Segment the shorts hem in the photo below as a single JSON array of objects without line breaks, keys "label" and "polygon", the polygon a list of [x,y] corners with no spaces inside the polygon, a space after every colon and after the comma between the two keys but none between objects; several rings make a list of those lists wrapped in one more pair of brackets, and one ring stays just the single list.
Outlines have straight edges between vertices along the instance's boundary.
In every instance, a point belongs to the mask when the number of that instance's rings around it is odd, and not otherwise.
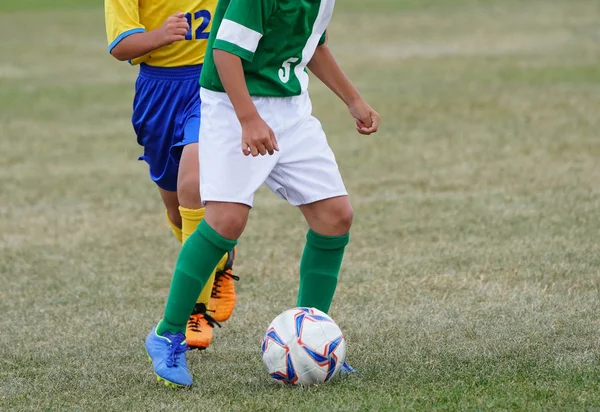
[{"label": "shorts hem", "polygon": [[138,161],[144,161],[148,165],[149,169],[149,177],[160,189],[171,192],[177,192],[177,180],[173,181],[173,179],[168,177],[163,176],[159,178],[157,178],[152,174],[152,170],[151,165],[148,158],[144,155],[138,157]]},{"label": "shorts hem", "polygon": [[253,205],[251,201],[250,202],[246,200],[242,200],[238,198],[232,198],[224,196],[223,197],[215,196],[203,196],[201,193],[202,204],[205,206],[207,202],[215,202],[232,203],[236,203],[245,205],[250,207],[252,209]]},{"label": "shorts hem", "polygon": [[337,192],[330,194],[322,195],[318,195],[310,198],[306,198],[301,201],[297,202],[292,202],[291,200],[287,200],[292,206],[296,206],[297,207],[313,203],[320,201],[329,199],[337,197],[348,196],[348,192],[346,191]]},{"label": "shorts hem", "polygon": [[196,140],[197,141],[193,141],[189,140],[191,141],[182,141],[174,144],[170,147],[169,151],[169,155],[171,159],[176,165],[180,164],[183,148],[191,144],[196,144],[200,143]]},{"label": "shorts hem", "polygon": [[164,181],[160,179],[159,180],[155,180],[152,176],[150,176],[152,181],[161,189],[165,191],[172,192],[177,192],[177,185],[176,181],[173,185],[173,182],[169,181]]}]

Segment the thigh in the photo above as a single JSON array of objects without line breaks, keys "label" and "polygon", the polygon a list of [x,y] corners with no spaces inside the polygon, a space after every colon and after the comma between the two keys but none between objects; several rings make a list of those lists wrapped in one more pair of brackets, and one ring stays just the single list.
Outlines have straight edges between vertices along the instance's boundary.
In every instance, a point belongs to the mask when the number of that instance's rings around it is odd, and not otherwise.
[{"label": "thigh", "polygon": [[188,80],[181,85],[190,90],[184,98],[188,101],[184,111],[178,115],[179,121],[177,123],[182,125],[179,135],[183,136],[182,139],[171,147],[171,159],[179,164],[177,184],[177,188],[180,204],[186,208],[195,209],[201,208],[202,204],[200,199],[198,146],[200,122],[200,103],[199,88],[197,80]]},{"label": "thigh", "polygon": [[202,207],[200,199],[199,169],[198,148],[198,143],[191,143],[184,146],[182,152],[179,163],[177,185],[177,190],[180,204],[184,207],[192,209],[198,209]]},{"label": "thigh", "polygon": [[201,102],[202,121],[200,126],[199,147],[201,197],[203,202],[223,202],[240,203],[252,207],[254,193],[265,181],[277,163],[279,155],[253,157],[249,156],[244,156],[241,150],[241,128],[232,106],[225,94],[207,91],[203,89],[201,95]]},{"label": "thigh", "polygon": [[348,195],[345,187],[333,152],[329,146],[324,132],[320,123],[316,118],[309,116],[306,120],[290,131],[280,140],[281,158],[266,183],[276,194],[285,199],[291,204],[297,206],[310,204],[321,200]]}]

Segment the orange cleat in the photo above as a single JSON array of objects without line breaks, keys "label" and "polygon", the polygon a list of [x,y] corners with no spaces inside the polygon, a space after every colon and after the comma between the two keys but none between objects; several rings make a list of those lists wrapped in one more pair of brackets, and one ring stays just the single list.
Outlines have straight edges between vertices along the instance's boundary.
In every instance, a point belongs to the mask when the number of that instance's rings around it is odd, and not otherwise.
[{"label": "orange cleat", "polygon": [[187,323],[186,332],[186,338],[187,346],[191,349],[200,349],[198,350],[206,349],[211,343],[213,336],[213,330],[215,325],[220,327],[220,324],[212,317],[206,313],[206,306],[201,303],[197,303],[191,316]]},{"label": "orange cleat", "polygon": [[210,300],[210,306],[214,319],[219,322],[223,322],[229,319],[234,309],[236,301],[236,297],[234,281],[239,281],[239,277],[233,274],[232,268],[236,253],[236,249],[232,252],[228,252],[228,257],[223,269],[217,269]]}]

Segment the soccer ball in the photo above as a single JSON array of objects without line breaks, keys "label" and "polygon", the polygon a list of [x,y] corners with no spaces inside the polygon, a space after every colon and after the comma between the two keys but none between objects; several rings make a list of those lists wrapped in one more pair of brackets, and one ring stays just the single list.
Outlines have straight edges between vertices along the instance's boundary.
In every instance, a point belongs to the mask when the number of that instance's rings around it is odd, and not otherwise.
[{"label": "soccer ball", "polygon": [[329,381],[339,373],[346,356],[346,343],[342,332],[335,322],[326,314],[314,308],[296,308],[285,311],[274,319],[269,326],[262,341],[261,349],[263,361],[270,376],[278,382],[283,384],[310,385]]}]

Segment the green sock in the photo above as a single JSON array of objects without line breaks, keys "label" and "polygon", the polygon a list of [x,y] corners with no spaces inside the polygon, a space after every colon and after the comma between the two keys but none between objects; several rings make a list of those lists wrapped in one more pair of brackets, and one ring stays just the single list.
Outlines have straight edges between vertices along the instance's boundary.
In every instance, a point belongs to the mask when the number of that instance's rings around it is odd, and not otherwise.
[{"label": "green sock", "polygon": [[233,249],[238,242],[224,238],[215,231],[203,220],[182,247],[175,269],[165,310],[164,318],[157,327],[157,334],[161,335],[167,331],[175,334],[179,332],[185,333],[187,322],[202,289],[211,275],[217,264],[224,254]]},{"label": "green sock", "polygon": [[300,264],[300,284],[297,303],[297,307],[313,307],[327,313],[330,307],[335,291],[337,285],[337,281],[346,246],[349,241],[349,234],[342,236],[325,236],[309,230],[306,236],[307,240]]}]

